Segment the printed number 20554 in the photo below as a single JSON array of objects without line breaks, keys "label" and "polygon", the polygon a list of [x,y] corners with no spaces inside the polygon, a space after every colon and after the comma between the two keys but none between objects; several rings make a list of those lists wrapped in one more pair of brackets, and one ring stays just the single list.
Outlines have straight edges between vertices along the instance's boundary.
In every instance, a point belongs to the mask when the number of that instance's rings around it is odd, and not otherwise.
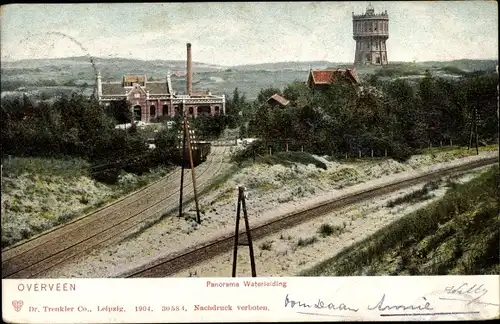
[{"label": "printed number 20554", "polygon": [[162,306],[162,311],[184,311],[186,310],[184,306]]}]

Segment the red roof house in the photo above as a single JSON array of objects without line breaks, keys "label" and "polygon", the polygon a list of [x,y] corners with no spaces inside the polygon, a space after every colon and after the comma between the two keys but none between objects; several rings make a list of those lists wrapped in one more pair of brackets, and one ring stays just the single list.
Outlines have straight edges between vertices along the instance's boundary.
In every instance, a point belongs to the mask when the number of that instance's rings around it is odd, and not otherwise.
[{"label": "red roof house", "polygon": [[281,96],[277,93],[268,98],[267,103],[273,105],[277,105],[286,106],[289,104],[289,100]]},{"label": "red roof house", "polygon": [[354,69],[325,69],[323,70],[310,70],[309,76],[307,81],[308,85],[311,89],[319,89],[327,87],[336,82],[344,80],[354,85],[358,84],[358,81],[356,73]]}]

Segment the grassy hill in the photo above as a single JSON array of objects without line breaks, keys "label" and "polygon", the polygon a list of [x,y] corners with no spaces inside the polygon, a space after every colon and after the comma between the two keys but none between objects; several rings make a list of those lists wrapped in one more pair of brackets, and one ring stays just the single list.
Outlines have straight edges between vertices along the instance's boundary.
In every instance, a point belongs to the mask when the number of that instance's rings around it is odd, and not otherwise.
[{"label": "grassy hill", "polygon": [[496,165],[480,176],[464,184],[449,183],[449,190],[443,198],[422,209],[408,215],[396,221],[367,238],[341,252],[338,255],[301,274],[307,276],[345,276],[368,275],[473,275],[500,274],[499,255],[500,221],[498,217],[499,169]]},{"label": "grassy hill", "polygon": [[[91,88],[95,81],[95,70],[101,71],[103,82],[110,81],[119,81],[125,73],[136,73],[147,74],[149,79],[156,80],[165,80],[167,72],[185,71],[186,61],[167,61],[157,60],[147,61],[134,59],[112,58],[94,58],[91,63],[89,56],[64,58],[25,60],[1,63],[2,92],[15,90],[24,87],[23,91],[32,91],[35,95],[40,92],[41,87],[53,87],[42,91],[54,94],[54,89],[58,89],[62,86],[73,87],[75,91],[81,91],[85,87],[85,93],[91,93]],[[309,69],[332,68],[340,68],[351,67],[353,63],[320,61],[308,61],[304,62],[281,62],[234,66],[230,67],[193,62],[193,85],[195,90],[204,90],[208,89],[214,93],[222,93],[231,94],[236,86],[251,100],[255,99],[261,88],[274,87],[282,88],[295,80],[306,81]],[[449,74],[458,76],[466,72],[479,70],[494,71],[497,60],[457,60],[444,62],[392,62],[386,67],[358,67],[358,75],[362,79],[371,74],[390,78],[399,77],[422,76],[427,68],[436,74]],[[179,93],[185,92],[186,77],[178,77],[172,76],[172,82],[175,90]]]}]

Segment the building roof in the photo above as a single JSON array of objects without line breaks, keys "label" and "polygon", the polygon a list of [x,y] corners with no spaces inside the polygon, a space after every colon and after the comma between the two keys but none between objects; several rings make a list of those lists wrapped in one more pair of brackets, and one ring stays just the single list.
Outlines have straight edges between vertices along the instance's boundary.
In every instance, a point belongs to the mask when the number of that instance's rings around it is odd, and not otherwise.
[{"label": "building roof", "polygon": [[283,106],[287,106],[289,104],[289,100],[281,96],[277,93],[269,97],[267,101],[268,103],[273,100],[275,101]]},{"label": "building roof", "polygon": [[146,80],[146,76],[144,75],[125,75],[123,78],[123,82],[144,83]]},{"label": "building roof", "polygon": [[166,82],[147,82],[145,87],[144,88],[145,91],[149,91],[150,94],[170,94],[168,86]]},{"label": "building roof", "polygon": [[311,74],[313,83],[317,85],[318,84],[330,84],[332,80],[333,76],[333,70],[311,70]]},{"label": "building roof", "polygon": [[194,97],[202,97],[209,96],[212,94],[208,91],[192,91],[191,96]]},{"label": "building roof", "polygon": [[[171,93],[169,88],[166,82],[146,82],[146,85],[141,87],[146,93],[148,90],[151,95],[166,95]],[[102,95],[106,96],[107,95],[125,95],[125,93],[130,91],[130,88],[124,88],[122,83],[102,83]]]},{"label": "building roof", "polygon": [[125,89],[122,85],[122,83],[103,83],[102,86],[102,95],[125,95],[126,90]]},{"label": "building roof", "polygon": [[324,70],[311,70],[309,77],[309,83],[313,83],[315,85],[329,85],[333,83],[339,76],[343,76],[349,78],[353,84],[358,83],[357,77],[354,69],[326,69]]}]

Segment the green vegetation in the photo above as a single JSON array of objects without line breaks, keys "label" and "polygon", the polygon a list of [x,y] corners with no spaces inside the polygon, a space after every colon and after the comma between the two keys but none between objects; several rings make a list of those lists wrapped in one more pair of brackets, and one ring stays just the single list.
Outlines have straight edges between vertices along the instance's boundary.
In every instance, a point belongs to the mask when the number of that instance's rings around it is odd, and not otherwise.
[{"label": "green vegetation", "polygon": [[262,141],[256,141],[244,149],[235,152],[231,157],[232,161],[242,164],[244,162],[255,157],[255,162],[270,165],[275,165],[279,164],[285,166],[291,166],[293,163],[307,165],[311,164],[319,168],[327,170],[327,167],[325,163],[319,160],[309,153],[292,151],[286,152],[277,152],[276,154],[266,155],[266,148]]},{"label": "green vegetation", "polygon": [[164,176],[171,170],[167,167],[157,167],[142,175],[138,175],[121,172],[116,183],[112,185],[107,185],[91,180],[87,162],[80,158],[69,158],[63,159],[36,157],[11,157],[3,160],[2,197],[2,233],[1,240],[2,248],[12,245],[22,240],[38,234],[48,229],[84,215],[116,199]]},{"label": "green vegetation", "polygon": [[405,76],[423,75],[425,68],[416,64],[408,63],[393,63],[386,67],[381,68],[374,70],[374,75],[378,77],[388,77],[395,78]]},{"label": "green vegetation", "polygon": [[391,208],[397,205],[408,203],[413,203],[430,199],[434,196],[431,192],[439,187],[439,182],[433,181],[424,185],[421,189],[408,193],[403,196],[390,201],[389,201],[386,206]]},{"label": "green vegetation", "polygon": [[266,250],[270,251],[272,248],[273,241],[266,241],[264,242],[259,246],[261,250]]},{"label": "green vegetation", "polygon": [[[380,81],[375,74],[360,84],[362,91],[346,82],[338,82],[321,91],[311,91],[304,82],[293,82],[282,90],[274,88],[262,89],[252,107],[248,128],[248,135],[262,139],[262,149],[256,154],[267,154],[269,147],[273,153],[283,151],[287,145],[289,151],[304,151],[321,155],[333,155],[341,160],[347,152],[349,157],[358,156],[360,151],[363,157],[371,156],[372,149],[374,157],[384,157],[386,151],[388,157],[401,161],[405,160],[422,148],[438,146],[452,142],[462,147],[469,144],[469,130],[474,108],[477,107],[479,140],[482,145],[496,143],[498,130],[496,116],[496,94],[497,76],[491,73],[475,74],[467,74],[457,79],[449,80],[434,76],[427,70],[414,83],[403,79]],[[287,106],[273,106],[267,103],[267,98],[276,92],[291,101]],[[396,69],[403,74],[415,74],[410,63],[382,69],[388,73]],[[247,152],[242,158],[253,158],[253,152]]]},{"label": "green vegetation", "polygon": [[313,244],[318,241],[318,238],[315,236],[310,237],[305,239],[301,238],[300,237],[297,243],[297,246],[300,247],[304,247]]},{"label": "green vegetation", "polygon": [[45,158],[40,157],[22,158],[16,157],[7,157],[3,162],[3,178],[14,178],[24,174],[49,177],[52,176],[60,176],[67,179],[76,178],[83,176],[89,176],[89,163],[81,158],[69,158],[65,159]]},{"label": "green vegetation", "polygon": [[[3,155],[3,161],[7,155],[26,157],[54,158],[61,160],[81,159],[88,163],[88,170],[93,178],[109,184],[115,184],[123,171],[140,175],[147,172],[156,167],[170,164],[176,143],[175,132],[167,130],[156,133],[157,150],[149,150],[146,142],[151,132],[141,130],[134,126],[127,130],[115,129],[115,124],[119,121],[127,121],[128,102],[119,102],[112,105],[106,110],[102,108],[94,98],[89,99],[80,94],[74,94],[70,97],[63,96],[52,103],[43,102],[35,103],[25,96],[21,98],[2,99],[1,105],[2,113],[1,128]],[[24,160],[29,162],[40,163],[35,160]],[[32,170],[36,173],[41,170]]]},{"label": "green vegetation", "polygon": [[344,232],[346,228],[347,224],[343,222],[343,226],[334,225],[326,224],[322,224],[318,230],[318,233],[323,237],[332,236],[330,235],[338,236]]},{"label": "green vegetation", "polygon": [[458,184],[447,192],[443,198],[390,224],[364,240],[347,248],[332,258],[300,274],[310,276],[391,275],[480,275],[500,273],[499,259],[500,221],[498,217],[499,177],[499,168],[495,165],[485,173],[465,184]]}]

